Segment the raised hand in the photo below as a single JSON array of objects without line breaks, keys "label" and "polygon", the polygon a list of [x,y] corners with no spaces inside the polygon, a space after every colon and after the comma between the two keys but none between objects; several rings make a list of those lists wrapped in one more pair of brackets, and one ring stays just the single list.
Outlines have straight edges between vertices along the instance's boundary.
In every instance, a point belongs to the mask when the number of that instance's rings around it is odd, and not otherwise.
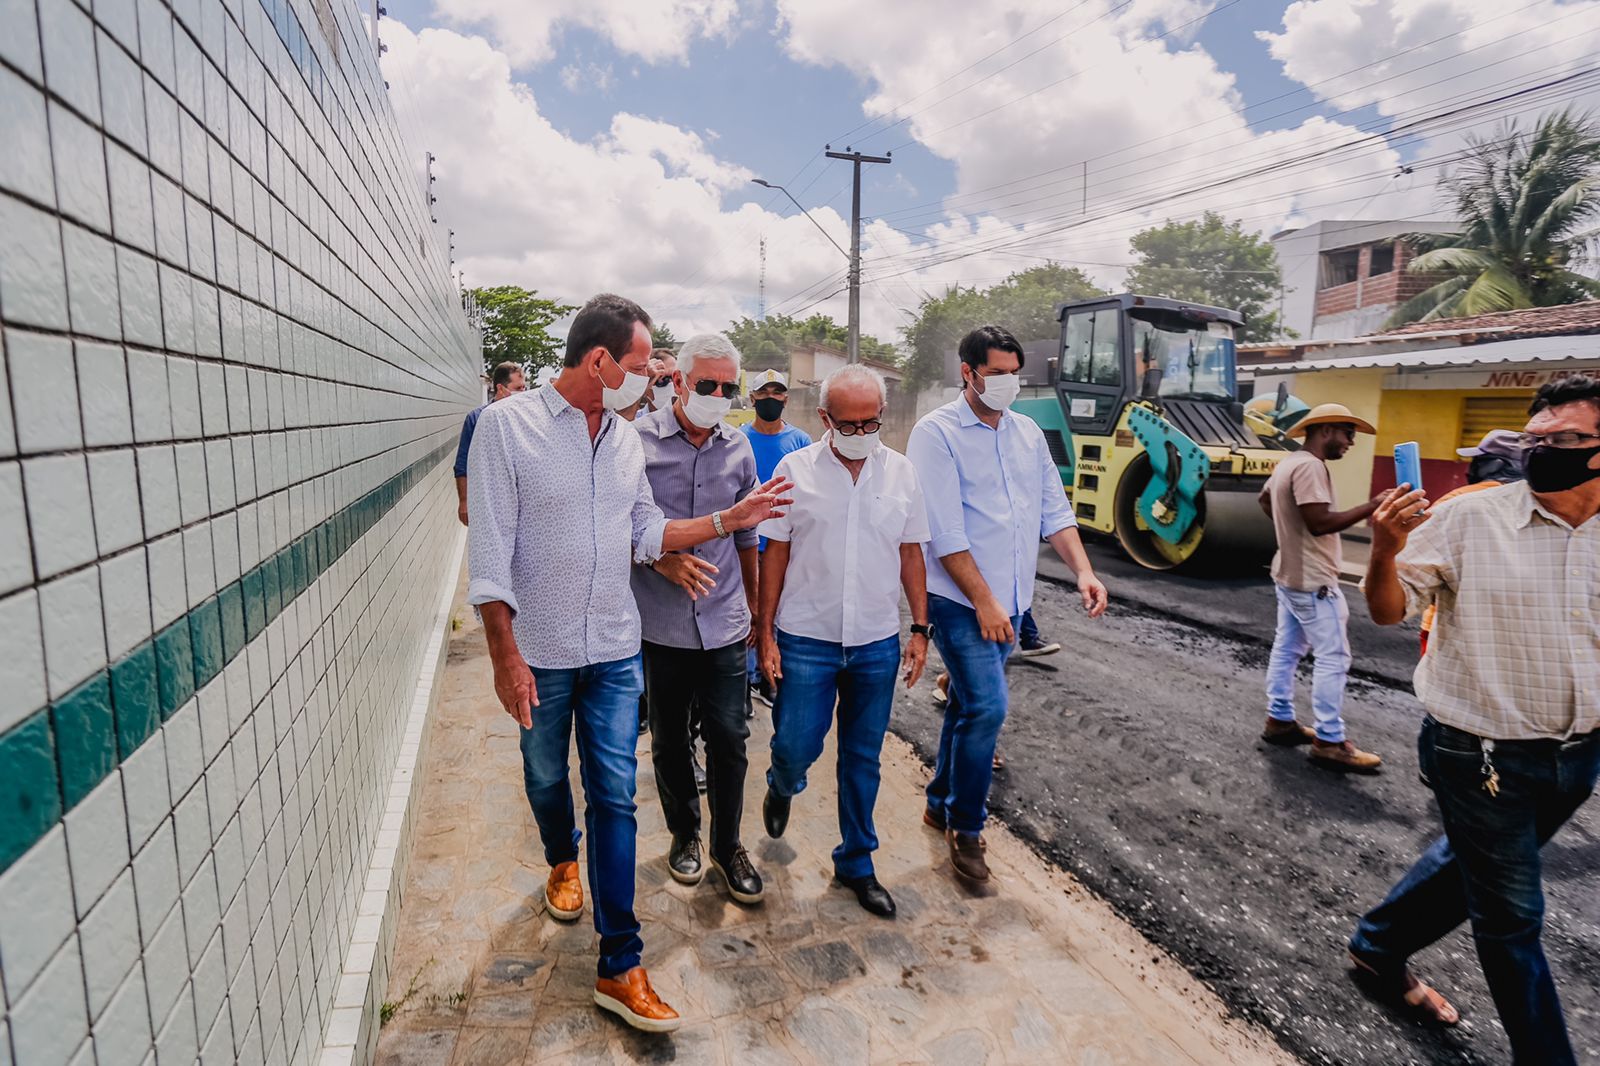
[{"label": "raised hand", "polygon": [[[1429,503],[1422,490],[1410,490],[1408,485],[1402,485],[1377,506],[1370,519],[1372,531],[1372,553],[1376,555],[1393,556],[1403,549],[1411,531],[1430,518],[1432,513],[1426,510]],[[1399,489],[1408,489],[1403,495]]]},{"label": "raised hand", "polygon": [[775,476],[722,513],[724,527],[731,530],[751,528],[770,518],[782,517],[787,507],[793,503],[793,499],[785,494],[793,488],[793,483],[783,476]]}]

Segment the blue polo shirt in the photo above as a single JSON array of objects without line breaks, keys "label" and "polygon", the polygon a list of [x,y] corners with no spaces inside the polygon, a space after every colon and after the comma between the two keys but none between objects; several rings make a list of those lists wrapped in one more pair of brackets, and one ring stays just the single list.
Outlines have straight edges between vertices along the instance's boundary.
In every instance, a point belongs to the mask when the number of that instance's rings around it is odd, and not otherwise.
[{"label": "blue polo shirt", "polygon": [[[786,423],[784,429],[774,435],[758,431],[753,422],[741,427],[749,442],[755,457],[758,482],[764,483],[772,478],[779,462],[785,455],[809,446],[813,441],[803,429]],[[759,549],[764,550],[767,538],[763,537],[759,540]]]},{"label": "blue polo shirt", "polygon": [[471,442],[480,416],[487,405],[485,404],[468,413],[464,421],[460,436],[457,455],[454,466],[454,476],[458,478],[466,478],[468,471],[468,458]]}]

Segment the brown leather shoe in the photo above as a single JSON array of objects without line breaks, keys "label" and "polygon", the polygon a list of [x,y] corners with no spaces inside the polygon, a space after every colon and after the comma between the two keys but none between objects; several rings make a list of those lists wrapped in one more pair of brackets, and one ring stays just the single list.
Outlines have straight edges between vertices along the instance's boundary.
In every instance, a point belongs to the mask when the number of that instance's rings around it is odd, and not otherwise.
[{"label": "brown leather shoe", "polygon": [[922,817],[922,821],[924,825],[942,834],[946,831],[947,826],[943,816],[924,806]]},{"label": "brown leather shoe", "polygon": [[946,828],[946,839],[949,846],[952,865],[959,875],[974,882],[981,883],[989,881],[990,873],[985,857],[986,843],[981,835],[960,832]]},{"label": "brown leather shoe", "polygon": [[1312,742],[1310,758],[1325,765],[1345,771],[1363,773],[1376,773],[1382,764],[1381,756],[1361,750],[1348,740],[1335,744],[1316,739]]},{"label": "brown leather shoe", "polygon": [[629,1025],[641,1031],[663,1033],[677,1030],[681,1024],[680,1016],[656,995],[642,966],[637,966],[614,978],[599,978],[595,986],[594,1001],[600,1007],[617,1015]]},{"label": "brown leather shoe", "polygon": [[1312,743],[1315,739],[1315,734],[1312,729],[1295,721],[1284,721],[1268,716],[1261,737],[1262,741],[1279,746],[1293,746]]},{"label": "brown leather shoe", "polygon": [[576,860],[558,864],[552,869],[545,888],[546,908],[551,917],[564,921],[573,921],[581,915],[583,908],[583,892]]}]

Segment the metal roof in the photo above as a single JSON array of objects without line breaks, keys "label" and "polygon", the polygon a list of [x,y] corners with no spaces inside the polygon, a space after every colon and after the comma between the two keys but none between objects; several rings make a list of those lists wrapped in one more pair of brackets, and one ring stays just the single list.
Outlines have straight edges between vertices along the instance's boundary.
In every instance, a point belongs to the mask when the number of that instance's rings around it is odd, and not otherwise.
[{"label": "metal roof", "polygon": [[1241,365],[1240,369],[1252,371],[1259,376],[1311,370],[1379,368],[1467,367],[1538,362],[1589,361],[1600,360],[1600,336],[1548,336],[1430,349],[1393,352],[1356,357],[1309,359]]}]

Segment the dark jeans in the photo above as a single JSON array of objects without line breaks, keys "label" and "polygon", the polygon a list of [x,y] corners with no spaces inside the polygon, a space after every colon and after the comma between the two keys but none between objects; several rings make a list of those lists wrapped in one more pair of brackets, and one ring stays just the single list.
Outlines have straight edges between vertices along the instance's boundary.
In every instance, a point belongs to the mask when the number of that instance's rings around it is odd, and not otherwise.
[{"label": "dark jeans", "polygon": [[1040,632],[1032,614],[1031,607],[1022,614],[1016,631],[1019,642],[1024,646],[1040,644]]},{"label": "dark jeans", "polygon": [[1410,955],[1438,940],[1469,918],[1481,966],[1518,1064],[1556,1066],[1575,1063],[1555,985],[1540,942],[1544,912],[1539,849],[1588,798],[1600,773],[1600,730],[1571,740],[1497,741],[1491,758],[1500,782],[1497,797],[1484,790],[1483,757],[1478,737],[1427,718],[1419,736],[1419,762],[1438,802],[1445,830],[1377,907],[1363,917],[1349,946],[1382,972],[1399,975]]},{"label": "dark jeans", "polygon": [[[1008,695],[1004,666],[1013,646],[983,639],[974,610],[958,602],[930,593],[927,601],[934,640],[950,679],[934,774],[925,791],[930,812],[960,833],[979,833],[984,826],[997,739],[1007,713]],[[1021,619],[1011,618],[1014,632]]]},{"label": "dark jeans", "polygon": [[831,853],[837,875],[855,879],[874,873],[872,854],[878,846],[873,816],[879,786],[881,750],[890,715],[899,663],[899,635],[852,647],[776,631],[783,672],[773,709],[774,733],[771,742],[772,763],[767,778],[769,789],[781,796],[794,796],[806,788],[806,773],[820,755],[837,706],[838,727],[837,750],[838,816],[842,841]]},{"label": "dark jeans", "polygon": [[668,828],[676,838],[700,836],[701,806],[691,760],[693,739],[697,732],[705,744],[707,795],[711,824],[710,851],[718,860],[728,857],[739,844],[749,729],[745,713],[749,690],[745,678],[745,642],[716,649],[682,649],[644,642],[643,653],[649,709],[652,760],[660,799]]},{"label": "dark jeans", "polygon": [[614,977],[640,964],[640,925],[634,913],[636,823],[635,802],[637,721],[635,715],[642,684],[641,659],[637,656],[563,671],[532,668],[540,703],[532,709],[532,728],[520,732],[525,788],[549,864],[576,860],[580,834],[576,826],[569,778],[568,751],[574,724],[586,810],[588,880],[596,931],[600,935],[598,972],[601,977]]}]

